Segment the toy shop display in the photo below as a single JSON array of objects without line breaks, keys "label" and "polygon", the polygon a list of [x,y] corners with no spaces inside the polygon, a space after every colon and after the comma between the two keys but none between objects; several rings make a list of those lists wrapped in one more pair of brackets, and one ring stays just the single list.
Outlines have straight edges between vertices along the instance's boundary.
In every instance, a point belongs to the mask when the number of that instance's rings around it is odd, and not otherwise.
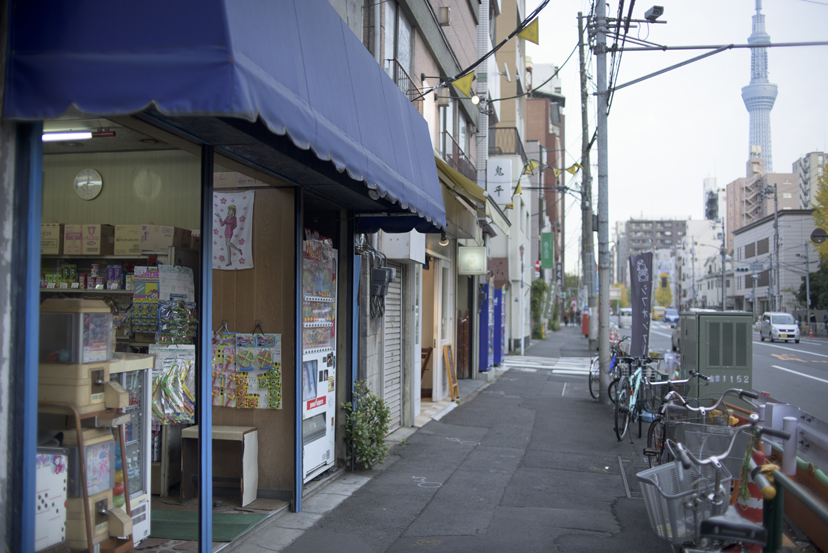
[{"label": "toy shop display", "polygon": [[155,363],[152,373],[152,413],[153,421],[163,424],[192,424],[194,420],[195,396],[195,345],[156,345],[149,345],[149,353],[155,356]]},{"label": "toy shop display", "polygon": [[189,302],[182,298],[175,297],[158,303],[158,316],[156,338],[157,344],[193,344],[196,338],[198,317],[195,303]]},{"label": "toy shop display", "polygon": [[135,267],[133,282],[134,289],[133,294],[133,304],[132,319],[133,331],[137,333],[156,333],[158,320],[158,306],[160,290],[159,274],[158,267]]},{"label": "toy shop display", "polygon": [[84,451],[79,453],[76,433],[72,431],[65,431],[63,444],[67,449],[69,458],[67,492],[67,497],[82,497],[83,494],[79,455],[83,455],[85,463],[87,492],[91,496],[111,489],[115,483],[115,457],[116,443],[110,431],[105,428],[88,428],[83,430],[84,446]]},{"label": "toy shop display", "polygon": [[312,353],[333,350],[335,343],[335,304],[337,280],[336,256],[330,239],[306,229],[306,239],[303,243],[303,323],[302,338],[304,353]]},{"label": "toy shop display", "polygon": [[111,310],[102,300],[63,299],[49,299],[42,302],[40,309],[39,362],[46,363],[82,364],[108,361],[114,349],[113,340],[113,316]]},{"label": "toy shop display", "polygon": [[217,333],[213,343],[212,375],[213,379],[212,405],[234,408],[269,409],[282,409],[281,334],[226,334]]}]

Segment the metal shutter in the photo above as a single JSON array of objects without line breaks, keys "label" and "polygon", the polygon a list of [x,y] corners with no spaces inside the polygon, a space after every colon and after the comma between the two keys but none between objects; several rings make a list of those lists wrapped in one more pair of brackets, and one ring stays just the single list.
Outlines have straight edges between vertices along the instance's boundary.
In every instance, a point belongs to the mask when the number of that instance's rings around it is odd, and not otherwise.
[{"label": "metal shutter", "polygon": [[391,283],[385,300],[384,333],[384,387],[383,396],[391,412],[389,431],[393,431],[400,427],[402,422],[402,399],[403,387],[402,383],[403,351],[403,300],[402,293],[405,274],[403,265],[388,261],[388,266],[396,270],[396,277],[395,282]]}]

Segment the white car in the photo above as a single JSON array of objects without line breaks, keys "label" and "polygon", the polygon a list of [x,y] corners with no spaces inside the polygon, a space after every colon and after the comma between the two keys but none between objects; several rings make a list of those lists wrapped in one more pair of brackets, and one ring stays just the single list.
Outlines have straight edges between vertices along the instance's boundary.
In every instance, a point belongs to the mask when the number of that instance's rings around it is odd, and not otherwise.
[{"label": "white car", "polygon": [[619,328],[627,328],[631,327],[632,321],[632,308],[619,308]]},{"label": "white car", "polygon": [[760,319],[760,340],[763,341],[767,338],[772,342],[776,340],[782,340],[786,342],[792,340],[796,343],[800,343],[800,330],[794,318],[791,314],[778,312],[765,312]]}]

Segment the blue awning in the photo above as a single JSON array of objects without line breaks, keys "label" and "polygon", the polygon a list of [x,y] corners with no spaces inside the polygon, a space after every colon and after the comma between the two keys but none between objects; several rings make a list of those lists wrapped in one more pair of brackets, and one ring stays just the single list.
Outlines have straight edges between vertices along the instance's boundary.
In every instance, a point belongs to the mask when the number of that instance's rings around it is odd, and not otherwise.
[{"label": "blue awning", "polygon": [[4,118],[19,120],[48,120],[59,116],[73,105],[83,112],[102,116],[131,115],[152,107],[167,116],[229,117],[263,122],[272,133],[287,135],[298,148],[311,149],[320,160],[325,160],[384,199],[430,223],[438,229],[445,228],[445,214],[427,123],[326,0],[147,0],[137,3],[106,0],[76,0],[56,3],[44,0],[19,2],[11,9],[10,38],[4,109]]}]

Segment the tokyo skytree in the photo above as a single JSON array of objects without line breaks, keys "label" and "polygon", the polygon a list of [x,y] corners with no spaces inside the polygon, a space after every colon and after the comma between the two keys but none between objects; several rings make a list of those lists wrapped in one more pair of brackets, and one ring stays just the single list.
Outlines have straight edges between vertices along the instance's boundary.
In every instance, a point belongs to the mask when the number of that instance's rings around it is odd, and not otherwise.
[{"label": "tokyo skytree", "polygon": [[[772,148],[770,114],[777,96],[777,85],[768,82],[768,67],[767,48],[751,48],[751,77],[750,84],[742,88],[742,97],[747,110],[750,116],[749,147],[756,146],[761,146],[761,158],[765,160],[765,169],[767,173],[772,172]],[[770,44],[770,37],[765,30],[765,16],[761,12],[762,0],[756,0],[756,13],[752,18],[752,33],[748,39],[748,44]]]}]

